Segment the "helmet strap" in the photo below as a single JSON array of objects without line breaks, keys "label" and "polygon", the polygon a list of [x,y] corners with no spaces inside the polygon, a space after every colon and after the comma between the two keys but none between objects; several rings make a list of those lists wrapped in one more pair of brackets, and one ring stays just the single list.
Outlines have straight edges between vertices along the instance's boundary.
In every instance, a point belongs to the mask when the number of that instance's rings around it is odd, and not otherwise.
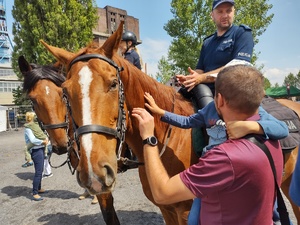
[{"label": "helmet strap", "polygon": [[128,51],[132,46],[133,45],[129,46],[128,43],[128,41],[126,41],[126,49],[125,53],[129,52]]}]

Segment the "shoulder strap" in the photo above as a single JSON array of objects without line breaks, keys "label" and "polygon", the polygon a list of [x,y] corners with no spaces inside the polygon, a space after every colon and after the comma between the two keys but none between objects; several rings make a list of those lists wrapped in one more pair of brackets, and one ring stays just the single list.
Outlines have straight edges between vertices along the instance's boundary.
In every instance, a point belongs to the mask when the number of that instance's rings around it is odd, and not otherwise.
[{"label": "shoulder strap", "polygon": [[275,184],[275,190],[276,188],[278,206],[277,210],[280,216],[280,220],[282,225],[290,225],[289,216],[287,209],[278,185],[277,180],[276,171],[273,159],[271,154],[267,146],[258,138],[254,136],[247,136],[244,138],[256,145],[265,153],[268,158],[269,162],[273,172]]}]

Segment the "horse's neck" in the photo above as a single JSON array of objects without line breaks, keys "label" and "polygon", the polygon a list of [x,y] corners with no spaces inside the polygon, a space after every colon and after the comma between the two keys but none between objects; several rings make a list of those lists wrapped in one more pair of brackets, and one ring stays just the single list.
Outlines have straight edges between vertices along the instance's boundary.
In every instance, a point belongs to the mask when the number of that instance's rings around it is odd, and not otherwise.
[{"label": "horse's neck", "polygon": [[[124,91],[126,99],[126,103],[129,111],[136,107],[144,107],[145,100],[144,97],[144,93],[147,92],[153,96],[157,103],[162,102],[165,104],[160,106],[164,109],[170,105],[172,105],[172,100],[171,102],[170,96],[174,96],[175,92],[172,88],[162,84],[158,82],[152,78],[141,71],[136,69],[130,69],[120,76],[124,86]],[[169,98],[166,100],[163,98]]]},{"label": "horse's neck", "polygon": [[[138,127],[138,123],[136,119],[130,116],[131,111],[136,107],[144,108],[145,101],[144,97],[144,93],[147,92],[151,94],[155,100],[158,106],[160,106],[162,109],[184,115],[189,115],[193,113],[193,108],[190,102],[183,99],[176,92],[176,90],[169,86],[164,85],[156,81],[144,73],[130,67],[131,68],[124,68],[124,70],[121,74],[121,79],[123,83],[127,109],[129,112],[129,117],[126,136],[126,141],[133,149],[136,154],[140,154],[142,149],[142,140],[138,141],[140,138]],[[162,141],[163,137],[165,137],[168,129],[168,124],[161,122],[159,115],[153,115],[155,119],[155,135]]]}]

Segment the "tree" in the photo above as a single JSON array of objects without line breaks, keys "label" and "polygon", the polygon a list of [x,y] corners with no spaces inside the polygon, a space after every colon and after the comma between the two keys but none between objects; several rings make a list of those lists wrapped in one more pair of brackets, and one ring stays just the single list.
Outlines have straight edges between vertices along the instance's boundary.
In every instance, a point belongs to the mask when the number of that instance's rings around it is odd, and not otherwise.
[{"label": "tree", "polygon": [[93,38],[92,28],[97,24],[97,12],[95,0],[32,0],[28,1],[20,0],[15,0],[12,11],[12,15],[15,21],[13,22],[14,48],[12,55],[12,66],[19,79],[22,80],[17,63],[19,55],[24,55],[29,62],[35,63],[43,65],[53,63],[54,59],[52,55],[38,42],[41,39],[54,46],[61,47],[69,51],[75,51],[87,45]]},{"label": "tree", "polygon": [[[172,0],[171,4],[172,8],[171,11],[175,17],[168,21],[164,28],[173,39],[169,48],[168,59],[173,62],[176,69],[177,70],[182,72],[187,70],[188,66],[195,67],[198,60],[200,51],[204,38],[215,32],[215,26],[210,16],[212,3],[213,0]],[[255,44],[258,44],[258,38],[266,29],[271,22],[274,14],[267,15],[268,10],[272,8],[272,4],[267,4],[267,0],[255,0],[251,1],[245,0],[240,0],[235,2],[236,13],[235,24],[246,24],[251,27]],[[258,54],[254,51],[252,63],[255,63]]]},{"label": "tree", "polygon": [[156,79],[162,83],[165,84],[174,76],[174,71],[173,73],[172,65],[168,63],[167,59],[163,56],[159,61],[158,64],[158,68],[159,72],[156,73]]},{"label": "tree", "polygon": [[293,73],[289,73],[285,78],[283,84],[284,85],[290,84],[288,85],[292,86],[297,87],[298,85],[299,80],[297,79],[297,75],[296,77]]},{"label": "tree", "polygon": [[14,98],[13,103],[16,105],[30,105],[30,103],[28,99],[26,99],[26,97],[23,93],[21,89],[21,87],[17,87],[19,88],[15,89],[12,91],[13,95],[13,100]]},{"label": "tree", "polygon": [[264,77],[264,90],[265,90],[271,87],[271,84],[268,78]]}]

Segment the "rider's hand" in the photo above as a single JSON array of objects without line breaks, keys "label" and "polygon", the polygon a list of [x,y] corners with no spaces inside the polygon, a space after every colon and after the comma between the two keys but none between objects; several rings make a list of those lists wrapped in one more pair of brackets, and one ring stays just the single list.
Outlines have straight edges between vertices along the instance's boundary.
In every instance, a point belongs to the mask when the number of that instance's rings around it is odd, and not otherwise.
[{"label": "rider's hand", "polygon": [[178,75],[176,76],[178,81],[186,87],[188,92],[192,90],[194,87],[200,83],[202,83],[206,78],[206,76],[202,74],[198,74],[195,70],[193,70],[189,67],[188,69],[189,75],[183,77],[183,75]]}]

